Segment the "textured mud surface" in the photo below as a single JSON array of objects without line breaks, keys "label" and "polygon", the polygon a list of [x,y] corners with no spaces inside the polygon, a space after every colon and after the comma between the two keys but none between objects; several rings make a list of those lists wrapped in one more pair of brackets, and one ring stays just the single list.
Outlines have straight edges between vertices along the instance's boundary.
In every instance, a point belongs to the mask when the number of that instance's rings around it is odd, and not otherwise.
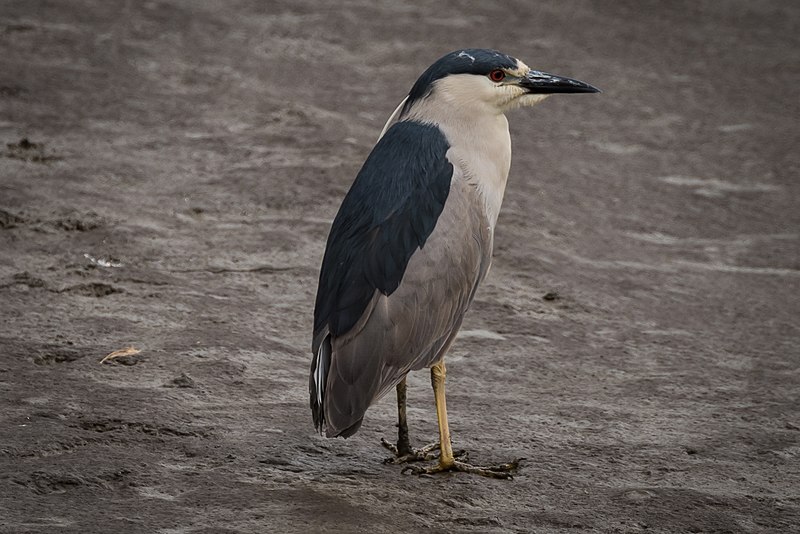
[{"label": "textured mud surface", "polygon": [[[797,119],[800,114],[800,8],[787,2],[426,2],[414,4],[356,1],[324,8],[317,2],[0,2],[0,532],[130,533],[391,532],[791,532],[800,522],[800,160]],[[465,46],[497,47],[543,70],[587,80],[606,91],[601,95],[560,96],[510,117],[515,149],[510,182],[497,234],[495,262],[448,360],[448,400],[455,447],[469,449],[473,463],[492,463],[523,456],[528,460],[513,482],[458,475],[418,478],[384,464],[380,437],[394,437],[394,400],[387,397],[370,410],[362,430],[350,440],[326,440],[313,433],[306,398],[313,293],[327,229],[341,198],[388,116],[422,69],[440,54]],[[418,374],[409,386],[412,440],[421,445],[436,438],[435,418],[427,375]],[[135,351],[100,362],[107,354],[129,347]]]}]

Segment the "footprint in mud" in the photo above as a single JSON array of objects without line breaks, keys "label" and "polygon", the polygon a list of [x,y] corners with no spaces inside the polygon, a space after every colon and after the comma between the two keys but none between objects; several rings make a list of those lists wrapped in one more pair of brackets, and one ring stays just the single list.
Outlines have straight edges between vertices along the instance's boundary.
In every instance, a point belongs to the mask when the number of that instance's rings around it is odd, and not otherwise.
[{"label": "footprint in mud", "polygon": [[0,209],[0,230],[10,229],[15,228],[19,225],[25,222],[25,219],[16,214]]},{"label": "footprint in mud", "polygon": [[27,92],[26,88],[16,85],[9,85],[5,84],[0,86],[0,97],[9,97],[14,98],[18,97]]},{"label": "footprint in mud", "polygon": [[43,347],[34,358],[33,361],[36,365],[46,365],[68,363],[78,360],[85,356],[84,352],[78,349],[74,348],[59,346],[50,346],[48,347]]},{"label": "footprint in mud", "polygon": [[100,474],[96,476],[87,476],[70,473],[62,473],[42,471],[35,471],[26,479],[15,479],[14,483],[26,487],[37,494],[44,495],[56,493],[62,493],[82,487],[91,487],[107,489],[125,486],[131,471],[123,468],[118,470]]},{"label": "footprint in mud", "polygon": [[42,221],[46,225],[55,229],[67,232],[85,232],[101,228],[105,223],[102,217],[93,211],[81,212],[71,209],[67,209],[51,214],[52,218],[48,218]]},{"label": "footprint in mud", "polygon": [[169,388],[195,388],[195,381],[190,377],[184,373],[181,373],[179,376],[164,384],[162,387]]},{"label": "footprint in mud", "polygon": [[4,155],[8,158],[23,160],[23,161],[39,163],[47,163],[54,161],[62,160],[63,157],[56,155],[46,153],[44,143],[32,142],[26,137],[15,143],[6,143],[7,149]]},{"label": "footprint in mud", "polygon": [[58,291],[60,293],[71,293],[85,296],[101,298],[117,293],[123,293],[125,290],[109,284],[98,282],[90,282],[67,287]]},{"label": "footprint in mud", "polygon": [[52,229],[68,232],[86,232],[100,228],[105,225],[104,219],[96,213],[92,211],[81,213],[71,209],[65,210],[42,217],[34,217],[29,214],[22,214],[0,209],[0,230],[8,230],[26,226],[31,227],[35,230],[48,232]]},{"label": "footprint in mud", "polygon": [[102,226],[102,223],[96,215],[97,214],[89,213],[87,217],[83,218],[75,217],[70,216],[49,221],[53,225],[58,229],[70,232],[83,232],[96,229]]},{"label": "footprint in mud", "polygon": [[157,425],[148,423],[133,421],[126,421],[116,418],[109,419],[89,420],[81,421],[77,426],[80,428],[102,434],[111,433],[133,433],[163,437],[193,437],[208,438],[212,436],[212,431],[208,428],[191,427],[185,428],[178,428],[174,426],[166,425]]},{"label": "footprint in mud", "polygon": [[18,285],[26,286],[30,288],[43,288],[47,286],[43,279],[33,276],[27,271],[22,271],[24,272],[15,273],[12,277],[10,282],[0,283],[0,289]]}]

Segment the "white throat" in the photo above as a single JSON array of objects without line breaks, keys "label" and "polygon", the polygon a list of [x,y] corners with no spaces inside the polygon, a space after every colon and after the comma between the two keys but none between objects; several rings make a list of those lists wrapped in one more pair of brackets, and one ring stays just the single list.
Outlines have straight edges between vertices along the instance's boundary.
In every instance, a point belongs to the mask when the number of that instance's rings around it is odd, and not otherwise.
[{"label": "white throat", "polygon": [[442,131],[451,147],[446,156],[458,170],[463,178],[476,189],[482,199],[493,231],[501,208],[511,162],[511,143],[507,118],[494,104],[481,98],[480,92],[453,76],[439,81],[434,94],[417,102],[400,119],[409,119],[437,125]]}]

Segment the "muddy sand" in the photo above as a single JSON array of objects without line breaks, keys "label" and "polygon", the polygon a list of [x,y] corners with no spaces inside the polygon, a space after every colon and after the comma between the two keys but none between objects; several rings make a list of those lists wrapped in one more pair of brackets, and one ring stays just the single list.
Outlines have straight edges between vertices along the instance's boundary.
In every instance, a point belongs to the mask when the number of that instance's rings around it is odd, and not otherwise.
[{"label": "muddy sand", "polygon": [[[58,2],[0,1],[0,533],[525,532],[800,533],[800,110],[800,7],[793,1],[669,2],[353,2],[331,5],[314,2]],[[467,46],[497,47],[540,69],[585,80],[605,90],[603,94],[559,96],[510,116],[515,157],[497,232],[494,265],[448,358],[448,402],[455,447],[468,449],[477,464],[528,458],[513,482],[457,474],[420,478],[385,464],[381,437],[394,438],[394,398],[388,396],[371,409],[360,432],[348,441],[315,436],[306,399],[313,297],[329,222],[385,121],[421,71],[441,54]],[[436,439],[435,411],[426,372],[410,378],[410,427],[416,445]]]}]

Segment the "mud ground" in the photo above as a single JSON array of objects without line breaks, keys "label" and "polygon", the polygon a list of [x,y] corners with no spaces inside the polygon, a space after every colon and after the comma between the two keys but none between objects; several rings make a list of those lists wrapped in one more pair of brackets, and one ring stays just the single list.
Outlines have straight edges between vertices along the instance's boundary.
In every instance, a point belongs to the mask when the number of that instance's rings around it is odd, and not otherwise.
[{"label": "mud ground", "polygon": [[[58,2],[2,0],[0,10],[0,533],[511,532],[784,533],[800,531],[800,137],[800,7],[793,1],[700,2],[342,2]],[[448,359],[448,403],[456,448],[467,448],[476,464],[528,458],[514,481],[497,481],[456,474],[421,479],[384,464],[380,437],[394,437],[394,399],[387,397],[369,411],[363,429],[350,440],[326,440],[314,434],[306,398],[313,296],[325,238],[337,206],[388,116],[422,70],[444,52],[467,46],[497,47],[542,70],[583,79],[603,89],[604,94],[559,96],[511,116],[515,159],[497,234],[494,266]],[[424,372],[410,379],[411,438],[419,445],[437,438],[432,395]],[[129,347],[141,351],[105,360],[107,354]]]}]

